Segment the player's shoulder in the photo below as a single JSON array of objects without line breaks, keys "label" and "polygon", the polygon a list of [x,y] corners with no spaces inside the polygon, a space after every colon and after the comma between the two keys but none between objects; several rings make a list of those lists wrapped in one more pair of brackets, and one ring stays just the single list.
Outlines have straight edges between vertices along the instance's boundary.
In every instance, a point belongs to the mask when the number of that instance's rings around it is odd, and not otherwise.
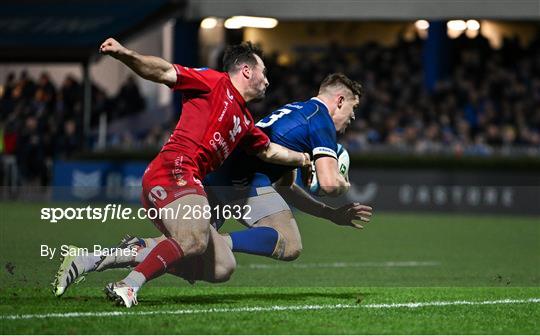
[{"label": "player's shoulder", "polygon": [[175,64],[175,65],[180,72],[183,71],[189,72],[195,74],[197,74],[204,77],[220,79],[226,77],[226,73],[218,71],[214,69],[207,67],[190,67],[177,64]]},{"label": "player's shoulder", "polygon": [[275,110],[274,113],[280,113],[283,111],[291,112],[296,111],[300,112],[300,114],[304,115],[306,118],[318,109],[317,105],[310,99],[310,100],[303,101],[299,101],[288,103]]},{"label": "player's shoulder", "polygon": [[306,114],[306,118],[311,122],[315,122],[320,123],[318,122],[326,123],[331,122],[331,118],[326,104],[319,99],[314,97],[305,102],[307,107],[306,111],[310,112]]},{"label": "player's shoulder", "polygon": [[290,103],[285,105],[285,107],[289,107],[297,109],[301,109],[305,111],[313,111],[317,109],[318,107],[317,101],[313,98],[303,101],[299,101]]}]

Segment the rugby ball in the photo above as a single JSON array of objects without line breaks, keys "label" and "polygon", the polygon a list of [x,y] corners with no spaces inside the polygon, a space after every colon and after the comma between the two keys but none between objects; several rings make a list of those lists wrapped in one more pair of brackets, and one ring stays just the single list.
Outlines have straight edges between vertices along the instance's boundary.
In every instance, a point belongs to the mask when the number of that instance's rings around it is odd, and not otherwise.
[{"label": "rugby ball", "polygon": [[[337,145],[338,169],[340,174],[348,181],[349,178],[348,175],[350,163],[350,158],[348,153],[346,149],[340,144]],[[312,194],[320,196],[324,196],[324,194],[320,188],[318,181],[314,161],[312,164],[312,171],[311,182],[309,186],[309,190]]]}]

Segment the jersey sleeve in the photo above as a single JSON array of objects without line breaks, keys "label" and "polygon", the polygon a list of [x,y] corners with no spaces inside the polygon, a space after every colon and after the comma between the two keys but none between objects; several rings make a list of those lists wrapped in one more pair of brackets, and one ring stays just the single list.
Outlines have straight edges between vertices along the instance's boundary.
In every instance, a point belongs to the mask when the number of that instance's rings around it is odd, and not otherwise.
[{"label": "jersey sleeve", "polygon": [[170,88],[173,90],[186,91],[204,93],[210,92],[215,83],[224,75],[217,71],[207,68],[190,68],[177,64],[173,64],[177,76],[176,83]]},{"label": "jersey sleeve", "polygon": [[322,156],[329,156],[337,159],[337,140],[335,126],[327,118],[316,116],[309,120],[310,140],[309,139],[313,157]]},{"label": "jersey sleeve", "polygon": [[253,122],[251,122],[251,125],[248,131],[244,136],[239,146],[246,152],[250,154],[255,154],[265,149],[269,146],[270,142],[269,138],[262,130],[255,126]]}]

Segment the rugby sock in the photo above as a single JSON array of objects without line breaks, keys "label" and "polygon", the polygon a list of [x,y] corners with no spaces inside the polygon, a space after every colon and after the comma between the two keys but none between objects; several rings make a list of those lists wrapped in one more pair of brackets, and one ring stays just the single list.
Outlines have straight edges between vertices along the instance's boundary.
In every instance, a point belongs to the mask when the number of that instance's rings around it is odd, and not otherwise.
[{"label": "rugby sock", "polygon": [[96,252],[90,252],[92,253],[88,253],[88,255],[84,255],[79,257],[78,258],[84,269],[83,273],[91,272],[95,270],[96,268],[96,263],[98,263],[101,259],[101,255]]},{"label": "rugby sock", "polygon": [[230,237],[232,241],[232,251],[264,256],[271,256],[277,244],[279,234],[275,229],[268,227],[255,227],[250,229],[230,233]]},{"label": "rugby sock", "polygon": [[142,242],[141,246],[152,249],[160,242],[155,239],[156,238],[144,238],[140,239]]},{"label": "rugby sock", "polygon": [[135,271],[133,271],[122,281],[126,284],[131,287],[137,292],[140,288],[146,281],[146,279],[142,273]]},{"label": "rugby sock", "polygon": [[137,253],[135,257],[135,261],[137,264],[142,262],[149,254],[158,243],[157,239],[151,238],[145,238],[141,239],[142,243],[141,244],[141,248],[137,250]]},{"label": "rugby sock", "polygon": [[138,264],[142,262],[150,253],[153,249],[154,248],[150,248],[146,247],[138,250],[134,260]]},{"label": "rugby sock", "polygon": [[183,257],[183,252],[181,248],[175,240],[169,238],[160,242],[156,247],[152,249],[148,255],[124,280],[125,283],[137,290],[147,281],[157,277],[165,273],[168,267],[171,267]]}]

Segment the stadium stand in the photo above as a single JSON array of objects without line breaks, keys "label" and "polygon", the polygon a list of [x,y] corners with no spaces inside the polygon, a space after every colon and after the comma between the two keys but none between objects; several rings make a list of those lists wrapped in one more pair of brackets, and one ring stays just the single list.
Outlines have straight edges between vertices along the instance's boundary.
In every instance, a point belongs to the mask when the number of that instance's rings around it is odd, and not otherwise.
[{"label": "stadium stand", "polygon": [[[401,38],[395,45],[387,47],[372,42],[355,48],[345,48],[333,42],[316,54],[297,51],[301,56],[293,64],[279,65],[279,54],[267,55],[267,64],[271,86],[266,99],[250,105],[254,115],[260,117],[288,101],[305,99],[315,94],[315,85],[329,72],[342,71],[363,83],[365,92],[356,120],[341,138],[351,153],[380,152],[394,152],[418,154],[442,154],[480,156],[536,156],[540,155],[540,34],[525,48],[515,39],[505,39],[501,49],[493,49],[481,34],[472,40],[463,35],[452,42],[452,60],[445,78],[437,82],[432,91],[426,89],[423,80],[422,48],[424,41],[418,37],[412,40]],[[0,119],[3,153],[15,154],[22,180],[37,179],[43,186],[49,182],[51,161],[56,158],[68,158],[83,147],[81,123],[81,85],[72,77],[67,77],[57,89],[44,72],[36,81],[23,72],[17,76],[13,74],[7,78],[0,102]],[[92,125],[96,127],[99,116],[105,112],[109,120],[127,118],[145,109],[145,103],[133,79],[129,78],[116,96],[109,97],[99,88],[92,84]],[[114,134],[107,137],[107,147],[119,149],[148,148],[158,149],[168,136],[174,121],[167,121],[161,126],[155,126],[145,132]]]},{"label": "stadium stand", "polygon": [[473,40],[463,36],[453,41],[454,62],[449,69],[447,78],[437,82],[432,93],[424,88],[422,73],[422,39],[417,38],[411,41],[402,40],[393,47],[385,47],[373,43],[362,46],[353,51],[331,44],[321,59],[300,58],[301,60],[289,66],[278,66],[275,54],[268,63],[270,82],[274,84],[266,100],[253,109],[260,114],[293,99],[305,98],[313,94],[313,87],[325,74],[334,71],[343,71],[364,84],[365,96],[357,114],[357,118],[343,138],[350,152],[372,151],[380,147],[420,153],[441,153],[449,150],[455,153],[484,156],[499,152],[509,155],[530,153],[538,155],[540,142],[540,35],[525,49],[514,39],[506,39],[501,49],[493,49],[481,35]]}]

